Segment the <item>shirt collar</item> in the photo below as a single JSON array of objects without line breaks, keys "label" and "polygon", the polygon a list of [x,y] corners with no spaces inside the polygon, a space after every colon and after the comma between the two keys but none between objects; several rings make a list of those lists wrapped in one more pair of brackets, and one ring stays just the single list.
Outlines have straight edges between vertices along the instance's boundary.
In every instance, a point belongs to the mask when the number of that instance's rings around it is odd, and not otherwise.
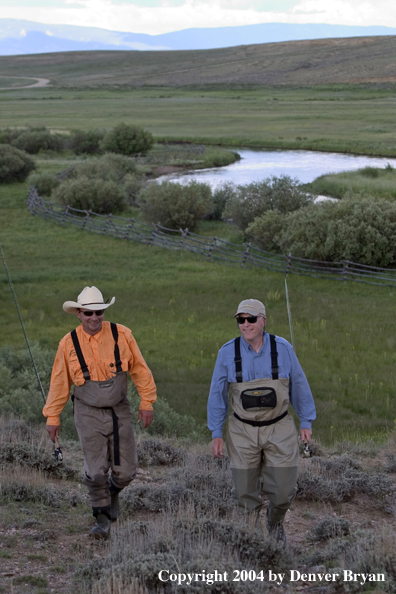
[{"label": "shirt collar", "polygon": [[103,333],[103,324],[100,331],[94,335],[89,334],[84,331],[82,325],[80,325],[82,335],[87,342],[89,343],[93,338],[97,343],[102,343]]},{"label": "shirt collar", "polygon": [[241,342],[244,348],[250,352],[252,352],[257,355],[263,352],[264,349],[266,345],[266,336],[267,334],[264,330],[263,332],[263,344],[260,348],[259,352],[257,354],[253,349],[244,339],[242,335],[241,336]]}]

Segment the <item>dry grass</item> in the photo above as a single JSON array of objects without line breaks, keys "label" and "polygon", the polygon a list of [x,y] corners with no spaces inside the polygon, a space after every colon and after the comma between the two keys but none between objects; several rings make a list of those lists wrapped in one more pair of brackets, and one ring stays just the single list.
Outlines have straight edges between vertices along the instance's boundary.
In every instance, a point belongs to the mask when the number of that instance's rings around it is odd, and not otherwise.
[{"label": "dry grass", "polygon": [[[285,594],[299,591],[303,585],[307,592],[326,594],[366,591],[358,582],[343,582],[343,570],[385,575],[386,580],[380,584],[382,592],[393,593],[396,587],[396,545],[394,447],[392,438],[383,448],[372,443],[369,448],[345,443],[331,450],[314,443],[315,456],[310,459],[301,458],[299,493],[285,521],[288,545],[285,550],[268,537],[265,525],[265,505],[260,517],[241,515],[234,507],[231,495],[232,484],[227,457],[222,461],[213,459],[207,446],[139,435],[138,445],[141,461],[146,465],[132,484],[121,493],[121,518],[112,528],[112,539],[108,542],[90,541],[87,537],[92,521],[85,489],[69,479],[58,480],[36,465],[15,465],[3,460],[0,471],[0,555],[3,571],[0,575],[0,592],[43,594],[54,587],[56,594],[181,594],[187,593],[250,594],[269,591],[268,570],[285,574],[282,590]],[[37,448],[46,454],[45,434],[20,421],[0,419],[0,446],[8,445],[12,449]],[[326,571],[341,574],[333,582],[324,584],[295,582],[290,581],[290,569],[314,574]],[[66,442],[66,460],[77,473],[81,471],[82,460],[78,445]],[[160,570],[176,574],[198,574],[192,584],[160,581]],[[238,570],[263,572],[264,580],[232,581]],[[214,581],[215,570],[223,575],[227,572],[227,581]]]}]

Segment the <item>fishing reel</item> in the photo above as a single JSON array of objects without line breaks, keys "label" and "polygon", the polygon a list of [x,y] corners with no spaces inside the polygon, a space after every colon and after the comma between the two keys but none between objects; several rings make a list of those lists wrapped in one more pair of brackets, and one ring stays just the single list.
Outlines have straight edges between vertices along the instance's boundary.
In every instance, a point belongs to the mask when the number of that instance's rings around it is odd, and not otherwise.
[{"label": "fishing reel", "polygon": [[55,441],[55,446],[53,455],[55,459],[56,462],[62,462],[63,460],[63,454],[61,449],[60,447],[59,440],[56,436]]},{"label": "fishing reel", "polygon": [[305,444],[304,442],[304,447],[302,453],[303,457],[304,457],[308,458],[312,456],[312,451],[311,447],[310,447],[308,442],[306,442]]}]

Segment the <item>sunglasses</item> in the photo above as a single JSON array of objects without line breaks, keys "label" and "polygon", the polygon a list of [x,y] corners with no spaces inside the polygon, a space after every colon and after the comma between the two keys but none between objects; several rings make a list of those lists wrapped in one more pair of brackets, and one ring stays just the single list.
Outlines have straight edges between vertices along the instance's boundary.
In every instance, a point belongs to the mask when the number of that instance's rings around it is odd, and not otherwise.
[{"label": "sunglasses", "polygon": [[238,325],[243,325],[245,322],[246,321],[251,324],[253,324],[257,322],[258,316],[250,316],[245,318],[245,317],[238,316],[236,319]]},{"label": "sunglasses", "polygon": [[97,317],[102,316],[105,310],[103,308],[102,310],[90,311],[82,311],[83,315],[87,317],[90,317],[95,313]]}]

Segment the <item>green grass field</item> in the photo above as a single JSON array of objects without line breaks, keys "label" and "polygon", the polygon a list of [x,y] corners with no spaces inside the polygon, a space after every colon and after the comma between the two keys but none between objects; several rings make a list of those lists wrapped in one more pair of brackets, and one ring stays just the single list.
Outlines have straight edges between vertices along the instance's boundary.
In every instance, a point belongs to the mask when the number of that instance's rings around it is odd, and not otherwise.
[{"label": "green grass field", "polygon": [[[248,270],[209,263],[189,253],[170,252],[60,226],[31,216],[25,205],[27,187],[23,184],[2,185],[0,192],[1,218],[1,240],[29,338],[54,351],[60,338],[75,326],[76,319],[62,311],[62,302],[75,298],[85,285],[97,285],[107,297],[117,296],[108,317],[131,328],[154,374],[159,392],[178,412],[194,416],[198,423],[204,423],[207,397],[213,368],[219,347],[238,333],[233,317],[238,302],[247,297],[259,298],[266,303],[268,310],[268,330],[289,339],[289,330],[283,276],[260,269]],[[347,440],[356,441],[369,438],[380,440],[394,428],[396,417],[396,338],[394,303],[396,293],[393,289],[291,276],[288,282],[294,325],[295,348],[309,380],[318,406],[318,419],[314,428],[316,437],[324,443]],[[24,347],[24,339],[4,270],[0,271],[0,309],[1,321],[0,346]],[[32,395],[41,407],[39,395],[32,386]],[[215,235],[221,235],[222,224]]]},{"label": "green grass field", "polygon": [[122,121],[143,126],[152,132],[157,139],[168,140],[182,139],[202,143],[236,147],[243,146],[333,151],[373,155],[396,156],[396,125],[394,114],[396,103],[393,87],[385,89],[355,85],[329,85],[318,87],[276,87],[211,88],[185,89],[181,88],[105,89],[101,90],[53,88],[0,91],[0,128],[44,125],[54,130],[109,128]]},{"label": "green grass field", "polygon": [[321,176],[309,185],[312,191],[317,194],[322,194],[339,198],[343,198],[348,192],[357,193],[379,197],[391,200],[396,200],[396,170],[389,166],[384,168],[367,167],[359,170]]},{"label": "green grass field", "polygon": [[[238,333],[232,316],[239,301],[247,297],[261,298],[269,308],[268,331],[290,337],[282,274],[211,264],[188,253],[175,253],[61,227],[30,216],[25,206],[27,186],[17,184],[0,187],[1,239],[30,338],[55,351],[58,340],[76,324],[61,308],[63,301],[76,298],[84,285],[98,285],[107,297],[117,296],[110,318],[131,327],[158,383],[159,392],[178,412],[192,414],[199,423],[204,422],[207,396],[218,347]],[[0,59],[0,71],[3,76],[49,76],[53,87],[0,91],[0,127],[46,126],[57,132],[78,129],[110,128],[121,121],[144,126],[159,140],[180,140],[233,147],[244,146],[332,151],[389,156],[396,156],[395,94],[393,81],[347,83],[351,67],[361,69],[364,65],[341,39],[326,65],[341,77],[342,84],[322,84],[330,79],[319,67],[314,52],[297,85],[265,86],[263,81],[250,84],[230,80],[222,85],[198,77],[189,87],[172,79],[146,87],[125,83],[131,71],[130,55],[95,53]],[[378,440],[395,427],[396,413],[394,289],[292,276],[288,280],[294,324],[295,347],[313,389],[319,414],[314,433],[324,442],[372,438]],[[23,347],[24,340],[4,271],[0,277],[2,327],[0,345]],[[197,232],[231,239],[233,232],[222,223],[205,222]],[[259,53],[238,53],[238,68],[229,65],[221,72],[243,74],[247,62],[252,68]],[[41,169],[63,170],[71,163],[61,155],[51,158],[40,156]],[[159,55],[132,54],[142,60],[142,73],[158,68]],[[367,59],[380,78],[383,66],[367,45],[353,41],[353,48],[366,47]],[[287,63],[281,45],[276,43],[275,69],[292,64],[295,52],[289,52]],[[228,55],[226,51],[204,58],[212,61]],[[180,60],[180,70],[186,57],[174,52],[171,59]],[[349,60],[336,72],[341,54]],[[203,56],[199,51],[187,55],[190,61]],[[127,60],[122,69],[113,67],[120,58]],[[306,75],[315,72],[315,87]]]}]

